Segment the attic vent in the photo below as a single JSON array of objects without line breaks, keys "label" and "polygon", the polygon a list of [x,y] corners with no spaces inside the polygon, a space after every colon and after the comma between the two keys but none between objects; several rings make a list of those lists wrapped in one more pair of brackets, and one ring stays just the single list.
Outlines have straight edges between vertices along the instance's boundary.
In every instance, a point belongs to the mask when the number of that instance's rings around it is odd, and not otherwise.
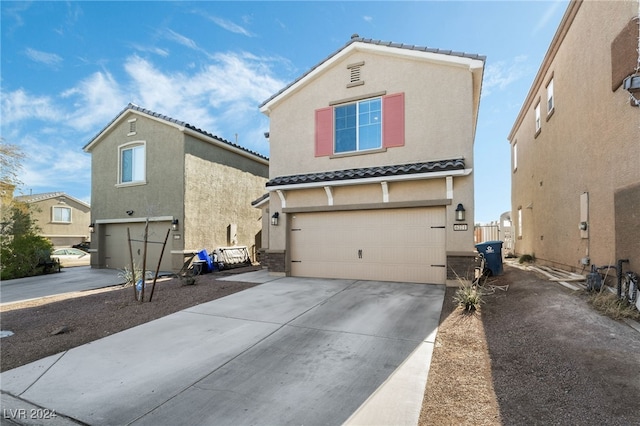
[{"label": "attic vent", "polygon": [[127,136],[132,136],[136,134],[136,123],[137,119],[130,119],[132,120],[128,120],[129,126],[129,132]]},{"label": "attic vent", "polygon": [[365,83],[361,78],[361,69],[364,65],[364,61],[348,65],[347,68],[350,72],[350,80],[348,84],[347,83],[347,88],[362,85]]}]

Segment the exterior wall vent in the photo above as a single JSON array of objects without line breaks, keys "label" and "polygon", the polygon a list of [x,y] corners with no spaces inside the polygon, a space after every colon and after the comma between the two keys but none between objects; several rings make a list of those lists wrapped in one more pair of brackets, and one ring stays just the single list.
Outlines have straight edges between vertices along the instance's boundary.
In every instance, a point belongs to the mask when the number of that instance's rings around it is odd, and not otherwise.
[{"label": "exterior wall vent", "polygon": [[127,135],[128,136],[132,136],[136,134],[136,125],[137,119],[130,119],[132,120],[128,120],[129,126],[129,131]]},{"label": "exterior wall vent", "polygon": [[349,83],[347,84],[347,88],[363,85],[364,81],[361,78],[361,69],[364,65],[364,61],[352,64],[348,65],[347,64],[347,68],[350,72],[349,79]]}]

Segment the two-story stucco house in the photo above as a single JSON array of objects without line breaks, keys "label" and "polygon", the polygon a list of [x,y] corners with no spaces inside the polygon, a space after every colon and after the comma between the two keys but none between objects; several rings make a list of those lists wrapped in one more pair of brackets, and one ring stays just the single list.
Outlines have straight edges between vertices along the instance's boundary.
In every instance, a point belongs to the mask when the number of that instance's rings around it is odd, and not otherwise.
[{"label": "two-story stucco house", "polygon": [[270,118],[270,166],[267,196],[255,201],[254,206],[265,209],[263,229],[266,262],[271,272],[295,276],[364,279],[442,284],[457,274],[464,275],[473,270],[473,217],[474,207],[473,148],[485,58],[477,55],[364,39],[355,34],[347,44],[262,104],[260,110]]},{"label": "two-story stucco house", "polygon": [[49,239],[55,248],[66,247],[88,241],[90,237],[90,231],[91,209],[90,205],[63,192],[49,192],[36,194],[16,196],[14,200],[30,204],[32,216],[40,230],[40,235]]},{"label": "two-story stucco house", "polygon": [[[590,265],[615,264],[618,259],[630,259],[625,267],[640,272],[640,109],[624,85],[633,79],[640,83],[638,43],[640,38],[640,12],[638,0],[611,2],[571,1],[559,26],[508,138],[512,155],[512,216],[516,251],[517,255],[534,254],[538,262],[574,271],[588,272]],[[640,100],[640,84],[634,97]]]},{"label": "two-story stucco house", "polygon": [[182,267],[185,255],[205,249],[210,252],[218,247],[238,245],[247,246],[253,251],[259,248],[261,231],[260,212],[250,206],[251,201],[263,193],[268,174],[268,158],[206,132],[187,123],[130,104],[83,148],[92,155],[92,267],[121,269],[130,265],[128,241],[133,239],[132,250],[137,264],[142,265],[144,229],[148,221],[147,269],[155,269],[168,231],[171,229],[160,269],[166,271],[177,271]]}]

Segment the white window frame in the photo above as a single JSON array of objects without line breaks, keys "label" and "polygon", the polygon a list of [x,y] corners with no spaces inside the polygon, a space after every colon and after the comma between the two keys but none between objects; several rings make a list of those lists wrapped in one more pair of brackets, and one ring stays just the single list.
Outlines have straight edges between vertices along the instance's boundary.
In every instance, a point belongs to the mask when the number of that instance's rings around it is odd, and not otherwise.
[{"label": "white window frame", "polygon": [[540,102],[539,100],[535,108],[535,129],[536,135],[541,129],[541,119],[540,106]]},{"label": "white window frame", "polygon": [[551,78],[547,86],[547,116],[550,116],[553,112],[555,107],[554,90],[553,78]]},{"label": "white window frame", "polygon": [[[147,158],[146,145],[146,141],[134,141],[118,146],[118,159],[117,182],[116,186],[126,186],[146,184],[146,164]],[[123,151],[132,150],[141,147],[144,157],[141,162],[142,170],[139,174],[132,171],[132,181],[122,181],[123,173],[122,167],[123,167],[122,161]]]},{"label": "white window frame", "polygon": [[[66,224],[68,223],[72,223],[72,210],[70,207],[66,206],[52,206],[51,215],[51,222],[54,223],[62,223]],[[56,220],[56,209],[63,209],[67,211],[68,211],[68,220]]]},{"label": "white window frame", "polygon": [[518,166],[518,156],[517,149],[518,145],[517,140],[513,145],[513,170],[514,172],[517,170]]},{"label": "white window frame", "polygon": [[[334,145],[333,150],[334,154],[345,154],[363,152],[382,149],[383,145],[383,130],[382,126],[383,116],[382,97],[374,97],[360,100],[346,104],[336,105],[334,109],[333,126],[334,124]],[[360,130],[361,132],[360,113],[361,115],[360,109],[362,104],[366,102],[370,102],[375,100],[379,100],[380,104],[379,123],[380,133],[378,142],[378,146],[369,148],[362,148],[361,143]],[[337,128],[336,124],[337,118],[337,113],[338,109],[349,106],[354,104],[356,108],[355,119],[356,117],[355,130],[356,134],[355,135],[356,149],[348,151],[338,151],[336,132],[337,132]]]},{"label": "white window frame", "polygon": [[518,216],[517,233],[518,238],[522,238],[523,234],[522,212],[522,208],[520,206],[517,211]]}]

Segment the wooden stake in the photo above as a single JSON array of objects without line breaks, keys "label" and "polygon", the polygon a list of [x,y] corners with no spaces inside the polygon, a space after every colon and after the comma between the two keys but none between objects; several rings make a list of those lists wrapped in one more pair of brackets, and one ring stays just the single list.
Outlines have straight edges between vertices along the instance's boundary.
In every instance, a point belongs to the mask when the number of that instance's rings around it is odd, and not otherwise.
[{"label": "wooden stake", "polygon": [[160,267],[163,256],[164,251],[166,246],[171,229],[168,229],[167,232],[162,248],[156,271],[152,285],[152,287],[149,302],[151,302],[154,294],[155,286],[157,280]]},{"label": "wooden stake", "polygon": [[140,299],[140,303],[144,302],[144,296],[146,280],[146,259],[147,251],[148,229],[149,221],[147,217],[145,225],[144,238],[143,253],[142,276],[142,285]]},{"label": "wooden stake", "polygon": [[134,294],[134,299],[138,301],[136,285],[136,280],[134,264],[132,250],[130,234],[130,230],[128,227],[127,229],[128,245],[130,257],[131,271],[133,284]]}]

